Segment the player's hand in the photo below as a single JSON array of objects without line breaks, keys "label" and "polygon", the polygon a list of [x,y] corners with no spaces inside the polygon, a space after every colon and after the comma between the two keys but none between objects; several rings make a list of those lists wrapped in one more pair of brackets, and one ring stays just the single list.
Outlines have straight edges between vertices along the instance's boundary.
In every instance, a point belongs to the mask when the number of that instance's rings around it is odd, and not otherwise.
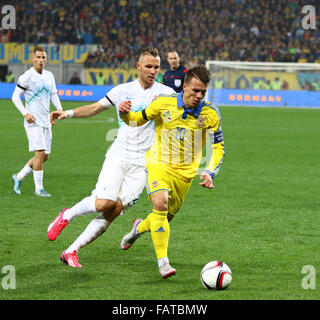
[{"label": "player's hand", "polygon": [[26,123],[32,123],[36,121],[36,119],[32,114],[28,113],[26,113],[24,117],[26,118],[24,119],[28,122]]},{"label": "player's hand", "polygon": [[204,172],[200,175],[200,179],[204,181],[199,183],[202,187],[210,189],[214,188],[214,186],[212,180],[212,179],[209,173],[205,172]]},{"label": "player's hand", "polygon": [[67,118],[68,115],[67,112],[66,112],[62,110],[59,110],[51,112],[50,117],[50,119],[51,125],[55,125],[56,124],[55,121],[57,119],[62,120],[66,118]]},{"label": "player's hand", "polygon": [[118,109],[120,113],[128,113],[131,109],[131,101],[127,100],[126,101],[122,101],[119,106]]}]

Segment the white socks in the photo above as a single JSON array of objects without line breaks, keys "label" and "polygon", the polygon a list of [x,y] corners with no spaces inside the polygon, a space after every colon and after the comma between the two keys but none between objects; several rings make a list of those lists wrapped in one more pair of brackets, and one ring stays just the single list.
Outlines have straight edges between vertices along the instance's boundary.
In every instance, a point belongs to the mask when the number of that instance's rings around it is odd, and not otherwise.
[{"label": "white socks", "polygon": [[37,192],[42,189],[43,189],[43,170],[39,171],[33,171],[34,182],[35,186],[35,192]]},{"label": "white socks", "polygon": [[76,217],[85,215],[86,214],[91,213],[95,213],[96,209],[95,204],[96,198],[92,196],[85,198],[71,208],[66,211],[63,215],[63,218],[68,220],[69,222]]},{"label": "white socks", "polygon": [[168,264],[169,264],[169,261],[167,257],[162,258],[158,259],[158,266],[160,269],[163,265]]},{"label": "white socks", "polygon": [[33,172],[34,183],[35,187],[35,192],[37,192],[42,189],[43,189],[43,170],[39,171],[33,171],[33,169],[29,166],[28,162],[17,174],[17,179],[21,181],[32,172]]},{"label": "white socks", "polygon": [[[77,252],[82,248],[90,243],[96,239],[105,232],[110,225],[110,223],[104,218],[102,214],[100,214],[100,215],[91,221],[87,227],[83,232],[65,252],[68,253],[72,253],[73,251],[77,251]],[[71,210],[67,210],[66,213],[69,211]]]},{"label": "white socks", "polygon": [[27,176],[33,171],[31,167],[30,167],[28,163],[21,169],[21,171],[17,173],[17,179],[21,181],[22,180]]}]

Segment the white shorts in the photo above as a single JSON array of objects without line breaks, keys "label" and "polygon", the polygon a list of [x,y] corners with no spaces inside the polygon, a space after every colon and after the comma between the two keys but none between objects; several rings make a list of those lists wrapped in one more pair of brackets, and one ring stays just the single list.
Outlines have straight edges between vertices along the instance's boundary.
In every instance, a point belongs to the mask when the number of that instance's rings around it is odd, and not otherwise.
[{"label": "white shorts", "polygon": [[144,188],[146,174],[143,166],[138,166],[130,164],[108,152],[107,154],[95,188],[92,193],[93,196],[99,199],[106,199],[116,201],[119,197],[125,210],[133,206],[139,198]]},{"label": "white shorts", "polygon": [[46,155],[51,153],[52,133],[51,128],[47,128],[38,126],[34,126],[24,125],[29,143],[29,152],[43,150],[45,150]]}]

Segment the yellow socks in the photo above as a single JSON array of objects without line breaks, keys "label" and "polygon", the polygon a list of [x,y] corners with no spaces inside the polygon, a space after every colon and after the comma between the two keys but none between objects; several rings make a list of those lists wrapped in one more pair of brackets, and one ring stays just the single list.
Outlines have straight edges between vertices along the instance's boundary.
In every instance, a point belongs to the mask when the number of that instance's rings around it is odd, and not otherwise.
[{"label": "yellow socks", "polygon": [[169,224],[167,218],[167,211],[161,211],[153,210],[153,212],[148,215],[146,219],[141,222],[138,227],[139,234],[150,231],[151,233],[153,243],[156,253],[158,259],[162,258],[167,257],[167,253],[170,230]]}]

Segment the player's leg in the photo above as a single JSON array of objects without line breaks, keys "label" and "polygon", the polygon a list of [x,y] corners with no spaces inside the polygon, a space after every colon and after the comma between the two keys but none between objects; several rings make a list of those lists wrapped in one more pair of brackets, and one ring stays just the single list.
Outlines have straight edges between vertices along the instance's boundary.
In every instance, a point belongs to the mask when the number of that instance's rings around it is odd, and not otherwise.
[{"label": "player's leg", "polygon": [[[113,205],[110,200],[104,199],[96,199],[95,205],[98,212],[102,212],[97,218],[93,219],[87,227],[68,249],[64,250],[66,254],[73,254],[74,258],[79,250],[86,246],[99,237],[108,229],[111,224],[121,213],[134,205],[138,199],[144,187],[145,175],[143,167],[138,167],[130,165],[126,173],[123,177],[119,192],[119,198]],[[101,191],[101,188],[97,187],[94,194],[100,194],[100,197],[105,196]]]},{"label": "player's leg", "polygon": [[170,228],[168,220],[168,211],[169,191],[163,190],[152,194],[150,198],[153,204],[153,210],[144,220],[136,219],[133,224],[133,228],[130,235],[126,235],[122,241],[122,247],[125,238],[127,241],[127,250],[133,244],[137,237],[146,232],[150,231],[154,248],[156,253],[160,275],[164,278],[167,278],[176,274],[176,270],[170,266],[168,256],[168,247],[170,232]]},{"label": "player's leg", "polygon": [[169,236],[170,236],[170,229],[168,219],[168,204],[169,200],[170,184],[168,184],[168,174],[162,170],[160,166],[153,166],[146,169],[147,173],[147,191],[153,204],[153,210],[144,220],[138,219],[134,221],[132,230],[124,236],[121,242],[121,248],[126,250],[130,248],[137,238],[142,234],[150,231],[154,247],[158,261],[159,270],[162,277],[165,278],[175,274],[176,270],[171,267],[167,256]]},{"label": "player's leg", "polygon": [[14,193],[19,194],[21,194],[20,187],[22,183],[22,182],[27,176],[33,172],[32,166],[30,166],[30,162],[33,160],[31,158],[25,165],[17,174],[13,174],[11,178],[12,181],[14,185],[13,188]]},{"label": "player's leg", "polygon": [[[168,256],[168,247],[170,232],[170,227],[169,223],[180,209],[191,185],[191,181],[187,182],[175,177],[164,175],[164,180],[168,182],[167,186],[171,189],[170,194],[168,191],[155,193],[150,196],[153,204],[153,213],[157,215],[150,215],[151,220],[150,223],[150,229],[154,247],[157,255],[159,270],[162,277],[166,278],[176,273],[176,270],[170,266]],[[159,213],[166,216],[166,219],[159,220]],[[143,228],[142,222],[138,228]],[[152,223],[155,223],[158,222],[153,228]],[[163,231],[165,232],[158,232]]]},{"label": "player's leg", "polygon": [[44,172],[43,167],[44,162],[48,160],[51,149],[52,135],[51,128],[44,128],[36,126],[28,129],[29,145],[29,150],[35,152],[34,157],[30,160],[28,164],[33,170],[33,174],[35,189],[35,194],[42,197],[48,197],[52,196],[44,190],[43,183]]},{"label": "player's leg", "polygon": [[32,160],[33,175],[35,188],[35,193],[36,195],[40,195],[45,194],[44,188],[43,185],[43,179],[44,173],[43,168],[43,164],[45,160],[46,156],[45,150],[37,150],[33,159]]},{"label": "player's leg", "polygon": [[[133,223],[133,227],[131,231],[125,235],[123,237],[120,244],[121,249],[128,250],[133,244],[142,234],[146,232],[150,232],[150,220],[148,219],[149,215],[147,218],[143,220],[139,218],[135,219]],[[149,197],[160,190],[165,190],[170,191],[170,188],[167,187],[167,184],[163,184],[163,181],[156,176],[155,173],[162,170],[158,167],[152,166],[151,171],[148,165],[145,170],[146,174],[146,187]]]},{"label": "player's leg", "polygon": [[[174,274],[175,276],[176,270],[170,266],[168,256],[168,248],[170,233],[170,226],[168,220],[168,213],[169,191],[161,191],[151,195],[151,200],[153,204],[153,209],[151,214],[146,218],[149,220],[149,224],[148,228],[150,229],[153,245],[155,250],[158,263],[159,271],[162,277],[166,278]],[[143,229],[143,221],[140,225],[140,230]]]},{"label": "player's leg", "polygon": [[[25,125],[25,129],[28,141],[29,147],[29,152],[33,152],[36,150],[44,150],[45,148],[44,138],[40,138],[40,136],[44,133],[42,133],[40,128],[36,126],[33,126]],[[33,163],[34,157],[28,160],[28,161],[20,171],[16,174],[12,175],[11,180],[12,180],[14,184],[14,188],[13,189],[16,194],[21,194],[20,187],[22,183],[23,179],[33,172]]]},{"label": "player's leg", "polygon": [[100,213],[96,218],[92,220],[86,228],[78,237],[63,253],[60,258],[60,260],[72,267],[83,267],[79,262],[78,254],[79,250],[86,246],[95,240],[103,234],[109,227],[114,219],[120,214],[123,209],[122,202],[118,200],[113,210],[113,214],[108,214],[107,219],[104,214],[105,213]]},{"label": "player's leg", "polygon": [[171,267],[167,256],[168,244],[170,233],[170,228],[169,223],[174,217],[179,210],[191,185],[191,181],[187,182],[166,173],[157,168],[151,170],[149,168],[147,176],[147,189],[149,196],[153,203],[153,212],[147,216],[145,220],[137,219],[135,220],[132,230],[123,238],[122,243],[125,242],[129,245],[125,248],[123,245],[121,249],[127,249],[130,248],[136,239],[143,233],[151,231],[151,235],[158,260],[158,264],[160,273],[163,278],[173,275],[176,271]]},{"label": "player's leg", "polygon": [[114,205],[110,206],[108,211],[96,211],[100,213],[96,218],[92,220],[86,228],[80,235],[72,244],[66,251],[67,253],[71,253],[75,250],[77,252],[84,247],[99,237],[108,229],[112,222],[121,212],[123,208],[121,201],[117,200]]},{"label": "player's leg", "polygon": [[36,187],[36,193],[38,196],[47,197],[51,197],[51,195],[47,193],[44,189],[43,185],[44,167],[43,169],[44,162],[46,162],[49,158],[51,151],[52,137],[52,133],[51,128],[39,128],[42,132],[41,138],[43,143],[45,147],[44,152],[41,152],[41,155],[38,156],[33,159],[32,167],[33,169],[34,179]]}]

